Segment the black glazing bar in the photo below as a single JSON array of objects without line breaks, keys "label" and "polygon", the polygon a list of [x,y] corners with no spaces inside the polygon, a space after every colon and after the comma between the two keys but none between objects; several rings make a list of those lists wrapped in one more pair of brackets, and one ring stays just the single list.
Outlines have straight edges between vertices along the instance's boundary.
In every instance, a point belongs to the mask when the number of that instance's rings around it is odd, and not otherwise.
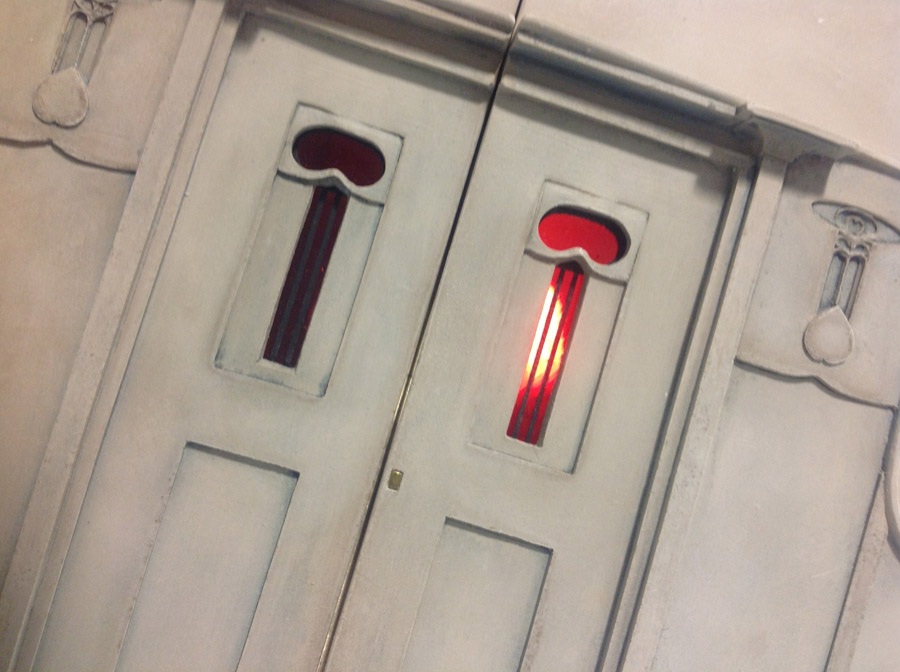
[{"label": "black glazing bar", "polygon": [[316,265],[316,260],[324,243],[327,224],[331,218],[334,206],[335,194],[329,189],[322,189],[322,208],[320,216],[316,220],[315,227],[310,230],[310,237],[309,254],[305,257],[299,273],[298,281],[294,288],[293,297],[286,319],[287,327],[281,353],[281,357],[287,366],[295,366],[299,356],[295,359],[292,354],[302,329],[303,321],[303,307],[304,299],[308,294],[310,286],[315,281]]},{"label": "black glazing bar", "polygon": [[309,272],[305,274],[303,292],[299,310],[292,323],[291,337],[288,343],[286,358],[291,362],[290,366],[295,366],[299,358],[301,348],[306,336],[329,263],[343,217],[347,202],[347,196],[335,189],[331,189],[333,197],[327,205],[327,216],[319,244],[315,248],[316,252],[313,262],[309,267]]},{"label": "black glazing bar", "polygon": [[515,438],[519,438],[521,427],[540,357],[552,320],[553,309],[558,297],[560,282],[560,267],[556,267],[551,282],[553,286],[552,300],[547,304],[547,310],[542,327],[541,337],[533,358],[527,364],[530,368],[529,378],[524,390],[519,393],[521,398],[518,407],[513,432],[509,435]]},{"label": "black glazing bar", "polygon": [[295,304],[302,280],[302,272],[307,262],[313,243],[315,230],[322,214],[325,193],[321,187],[315,187],[306,218],[297,241],[292,259],[284,282],[269,335],[264,356],[267,360],[287,365],[284,360],[283,346],[285,333],[289,325],[289,316]]},{"label": "black glazing bar", "polygon": [[334,245],[347,203],[347,196],[337,189],[328,187],[316,187],[282,289],[265,348],[264,359],[292,368],[297,365],[304,340]]},{"label": "black glazing bar", "polygon": [[[534,405],[526,435],[525,441],[534,444],[538,441],[543,425],[543,421],[536,428],[535,423],[540,414],[540,410],[544,397],[547,392],[547,385],[552,373],[553,364],[556,358],[560,343],[567,325],[569,313],[576,301],[575,296],[578,282],[577,272],[571,268],[562,267],[562,273],[560,280],[560,285],[568,281],[568,286],[565,297],[558,326],[546,368],[543,374],[539,391]],[[557,373],[557,380],[562,373],[562,362],[560,362]]]}]

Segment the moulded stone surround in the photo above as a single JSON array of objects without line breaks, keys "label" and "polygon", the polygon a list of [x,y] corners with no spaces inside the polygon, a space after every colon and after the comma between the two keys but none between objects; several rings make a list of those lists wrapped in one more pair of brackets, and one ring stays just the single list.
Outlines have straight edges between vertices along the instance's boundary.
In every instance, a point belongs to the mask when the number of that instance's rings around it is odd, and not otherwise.
[{"label": "moulded stone surround", "polygon": [[[900,348],[900,6],[882,2],[739,0],[733,3],[567,0],[53,0],[0,2],[0,361],[0,670],[113,668],[190,658],[194,670],[224,658],[239,669],[409,669],[493,661],[494,667],[642,672],[749,669],[795,672],[869,672],[893,664],[900,617]],[[299,109],[318,125],[348,129],[386,153],[392,178],[360,191],[350,223],[376,218],[346,292],[333,274],[317,319],[340,318],[325,346],[308,348],[308,358],[328,353],[308,384],[256,357],[312,185],[354,191],[344,174],[302,170],[291,155],[292,119]],[[622,267],[593,268],[575,336],[564,373],[587,392],[549,404],[547,445],[519,442],[503,433],[550,269],[559,259],[589,265],[584,250],[546,251],[532,231],[547,207],[591,207],[641,238]],[[106,24],[92,70],[53,69],[70,15],[97,6]],[[859,262],[850,307],[826,301],[837,258]],[[493,644],[486,612],[494,600],[512,617]],[[874,222],[877,236],[844,231],[841,211]],[[192,642],[189,624],[195,601],[209,637]],[[286,179],[286,192],[265,215],[275,179]],[[219,361],[236,333],[241,363]],[[217,627],[218,599],[236,608]],[[239,548],[240,537],[262,540],[256,548]],[[472,579],[457,601],[452,585]]]}]

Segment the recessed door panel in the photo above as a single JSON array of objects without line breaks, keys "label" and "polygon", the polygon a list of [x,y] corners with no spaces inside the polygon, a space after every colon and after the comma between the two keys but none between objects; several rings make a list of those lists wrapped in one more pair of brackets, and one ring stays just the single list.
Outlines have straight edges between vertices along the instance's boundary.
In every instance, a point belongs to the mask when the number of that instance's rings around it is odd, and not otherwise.
[{"label": "recessed door panel", "polygon": [[472,672],[514,672],[519,669],[550,557],[548,550],[484,530],[469,527],[452,520],[446,520],[433,558],[403,668],[407,672],[466,670]]},{"label": "recessed door panel", "polygon": [[[190,590],[208,585],[209,576],[178,583],[205,563],[175,529],[190,535],[191,514],[182,500],[195,490],[183,472],[197,458],[215,463],[209,498],[202,502],[211,518],[242,510],[243,524],[215,541],[227,549],[248,531],[247,573],[240,596],[240,626],[216,634],[228,668],[315,669],[327,638],[401,393],[486,108],[489,89],[455,75],[399,58],[370,39],[363,48],[338,26],[247,13],[240,21],[227,15],[218,42],[225,73],[209,72],[197,100],[216,98],[208,118],[195,118],[194,129],[206,127],[198,153],[178,159],[193,167],[68,552],[35,665],[42,670],[110,670],[116,667],[123,640],[122,666],[169,670],[172,651],[203,652],[203,632],[165,623],[169,596],[180,615],[190,612]],[[290,501],[285,513],[245,518],[258,500],[270,503],[253,466],[260,463],[296,476],[296,487],[270,496]],[[207,568],[232,585],[226,554]],[[202,455],[184,446],[208,446]]]},{"label": "recessed door panel", "polygon": [[236,668],[257,601],[299,475],[200,446],[186,446],[152,552],[117,667],[118,672],[160,669],[220,670]]},{"label": "recessed door panel", "polygon": [[[401,484],[382,483],[336,637],[329,670],[398,669],[419,652],[414,643],[422,614],[416,608],[432,594],[434,548],[442,548],[446,519],[546,550],[551,557],[520,663],[526,670],[587,670],[597,664],[653,458],[666,427],[669,404],[678,389],[680,364],[709,267],[718,252],[717,237],[734,184],[734,168],[516,94],[501,82],[411,385],[388,460],[388,472],[404,472]],[[524,399],[521,416],[533,414],[543,429],[529,433],[514,426],[516,407]],[[549,221],[558,231],[543,231]]]}]

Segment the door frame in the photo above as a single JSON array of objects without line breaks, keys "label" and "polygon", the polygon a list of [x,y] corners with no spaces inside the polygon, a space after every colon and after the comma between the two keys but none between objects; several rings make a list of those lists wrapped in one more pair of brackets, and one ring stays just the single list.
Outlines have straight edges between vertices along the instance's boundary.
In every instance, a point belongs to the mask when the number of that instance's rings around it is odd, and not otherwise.
[{"label": "door frame", "polygon": [[[748,170],[742,180],[749,193],[746,207],[731,208],[729,228],[738,250],[712,269],[724,282],[717,301],[706,301],[699,319],[710,321],[711,341],[691,344],[687,358],[695,369],[694,394],[682,395],[673,411],[690,423],[684,434],[667,434],[657,457],[633,543],[631,567],[620,588],[619,609],[607,643],[604,670],[613,670],[626,643],[652,640],[652,618],[643,615],[662,611],[665,597],[665,565],[677,551],[677,523],[688,513],[701,466],[684,461],[702,457],[702,447],[710,445],[727,385],[730,366],[766,245],[787,162],[809,151],[838,159],[854,152],[844,144],[804,131],[764,113],[753,113],[744,103],[611,52],[573,39],[540,22],[477,7],[451,12],[411,1],[371,3],[351,0],[336,19],[321,18],[330,11],[327,1],[311,0],[307,11],[278,3],[196,0],[148,139],[116,234],[39,471],[0,600],[0,621],[6,625],[0,640],[0,660],[7,670],[28,670],[32,666],[89,481],[177,214],[238,26],[245,11],[300,18],[345,39],[363,40],[366,45],[493,88],[503,52],[533,68],[536,77],[509,77],[503,84],[525,95],[547,98],[546,88],[533,83],[555,70],[572,72],[587,85],[616,92],[618,102],[602,110],[602,121],[712,159],[733,163],[738,155]],[[432,55],[404,41],[415,29],[441,36]],[[379,35],[365,35],[336,21],[376,16]],[[453,46],[479,46],[486,57],[479,62],[453,60]],[[596,116],[596,108],[566,93],[565,107]],[[632,614],[639,601],[645,626],[634,631]],[[645,585],[644,569],[653,553],[654,578]],[[664,507],[668,507],[665,535],[657,530]],[[697,139],[698,128],[707,128],[709,140]],[[673,482],[671,476],[677,464],[683,476]],[[725,149],[737,143],[748,153]]]}]

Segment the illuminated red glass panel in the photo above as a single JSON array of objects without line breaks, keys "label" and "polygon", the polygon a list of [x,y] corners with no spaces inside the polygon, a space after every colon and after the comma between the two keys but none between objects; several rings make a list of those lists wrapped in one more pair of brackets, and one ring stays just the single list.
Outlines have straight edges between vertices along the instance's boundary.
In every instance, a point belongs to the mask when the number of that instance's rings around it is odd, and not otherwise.
[{"label": "illuminated red glass panel", "polygon": [[541,314],[536,328],[532,345],[520,384],[516,402],[509,420],[507,435],[530,444],[537,445],[542,438],[548,410],[561,375],[570,338],[577,314],[584,282],[584,275],[578,263],[571,262],[556,266],[546,294]]},{"label": "illuminated red glass panel", "polygon": [[348,202],[348,196],[338,188],[317,186],[314,191],[281,292],[264,351],[264,359],[292,368],[296,367],[311,320]]},{"label": "illuminated red glass panel", "polygon": [[385,158],[375,146],[361,139],[335,129],[319,127],[302,132],[296,138],[292,149],[294,158],[300,165],[309,170],[319,170],[336,169],[343,173],[350,181],[359,186],[367,186],[377,183],[385,173]]},{"label": "illuminated red glass panel", "polygon": [[581,247],[597,264],[606,265],[612,263],[622,258],[628,250],[628,238],[623,228],[614,220],[567,209],[557,209],[544,216],[538,226],[538,234],[544,244],[553,250],[562,251]]}]

